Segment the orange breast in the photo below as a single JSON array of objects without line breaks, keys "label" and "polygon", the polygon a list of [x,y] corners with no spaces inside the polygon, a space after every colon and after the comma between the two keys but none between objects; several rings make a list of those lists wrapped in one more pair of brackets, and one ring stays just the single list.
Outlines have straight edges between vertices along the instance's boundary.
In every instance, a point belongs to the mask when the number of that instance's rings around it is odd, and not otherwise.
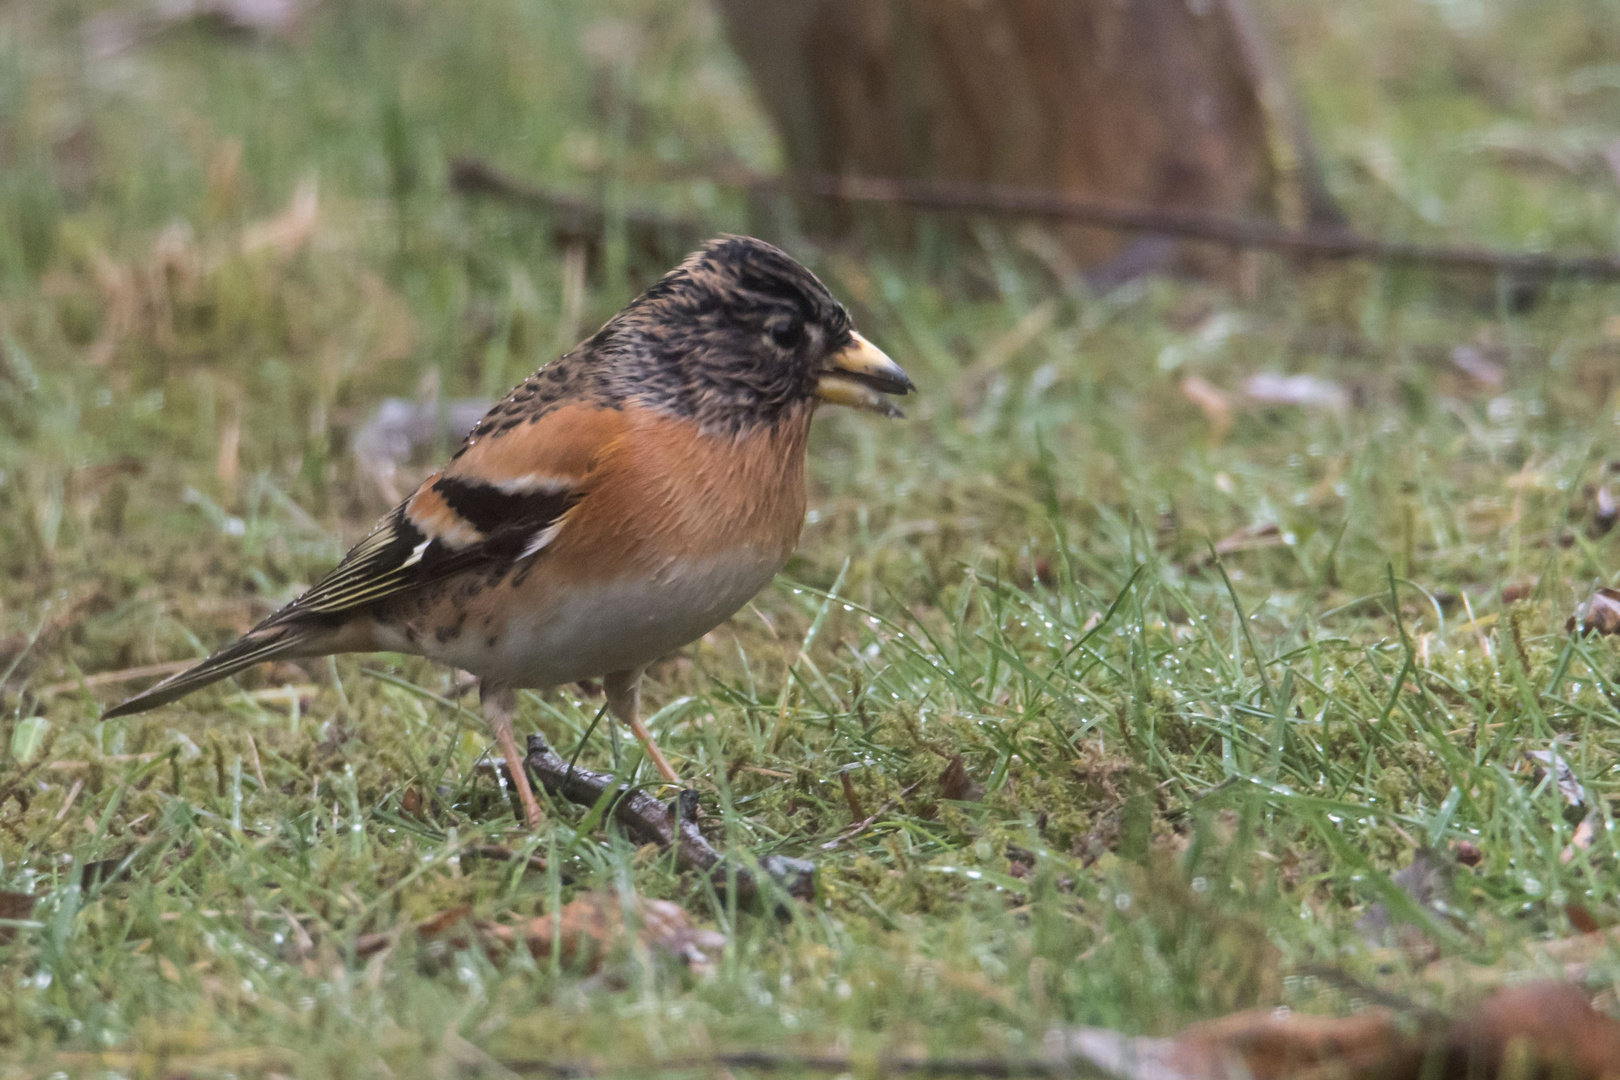
[{"label": "orange breast", "polygon": [[784,562],[797,542],[805,511],[805,450],[813,408],[808,404],[775,425],[735,437],[702,435],[688,422],[643,409],[624,409],[624,429],[599,456],[586,485],[586,496],[571,513],[546,558],[560,574],[602,579],[637,573],[653,573],[675,561],[712,558],[743,547]]}]

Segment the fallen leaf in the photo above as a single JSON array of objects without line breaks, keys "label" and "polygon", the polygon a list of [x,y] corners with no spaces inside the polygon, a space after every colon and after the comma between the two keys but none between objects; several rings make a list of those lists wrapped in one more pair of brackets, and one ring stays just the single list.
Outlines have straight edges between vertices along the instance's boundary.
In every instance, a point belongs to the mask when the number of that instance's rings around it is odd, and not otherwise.
[{"label": "fallen leaf", "polygon": [[[514,926],[470,919],[470,907],[458,905],[415,925],[415,934],[424,941],[441,942],[455,948],[464,948],[476,940],[490,950],[507,951],[522,944],[537,958],[547,958],[558,949],[563,962],[578,969],[594,972],[627,937],[624,907],[616,897],[594,892],[569,902],[555,915],[544,915]],[[726,937],[716,931],[693,926],[681,906],[665,900],[638,898],[633,905],[634,942],[648,950],[675,958],[701,974],[712,974],[715,954],[726,945]],[[392,943],[396,935],[386,932],[364,935],[354,945],[358,957],[373,955]]]},{"label": "fallen leaf", "polygon": [[1593,810],[1578,824],[1569,844],[1563,850],[1560,855],[1560,862],[1566,865],[1574,860],[1578,852],[1590,850],[1595,842],[1598,830],[1602,823],[1597,811]]},{"label": "fallen leaf", "polygon": [[1244,394],[1250,402],[1267,405],[1287,405],[1343,411],[1350,405],[1350,395],[1343,386],[1332,380],[1309,374],[1287,376],[1271,373],[1253,375],[1244,385]]},{"label": "fallen leaf", "polygon": [[1591,910],[1583,905],[1571,903],[1566,905],[1565,913],[1571,924],[1576,930],[1583,934],[1597,933],[1603,928],[1601,923]]},{"label": "fallen leaf", "polygon": [[266,221],[253,224],[244,229],[241,242],[243,252],[249,254],[267,249],[282,257],[289,257],[302,249],[314,233],[319,213],[318,183],[312,174],[299,182],[290,205],[283,213]]},{"label": "fallen leaf", "polygon": [[1247,1011],[1188,1028],[1171,1038],[1130,1037],[1104,1028],[1076,1028],[1059,1034],[1061,1041],[1048,1037],[1047,1052],[1068,1064],[1083,1063],[1117,1080],[1277,1080],[1302,1076],[1342,1078],[1346,1080],[1417,1080],[1422,1047],[1404,1036],[1392,1012],[1374,1008],[1346,1018],[1299,1016],[1285,1010],[1263,1009]]},{"label": "fallen leaf", "polygon": [[[541,916],[517,927],[484,924],[478,929],[487,940],[511,947],[523,943],[536,958],[546,958],[559,949],[564,962],[591,970],[599,968],[613,946],[619,943],[625,935],[625,912],[617,897],[592,893],[566,904],[556,916]],[[679,960],[701,974],[713,973],[714,955],[727,943],[723,933],[693,926],[681,906],[665,900],[638,898],[633,908],[638,944]]]},{"label": "fallen leaf", "polygon": [[1388,1008],[1370,1008],[1347,1017],[1303,1016],[1281,1009],[1255,1009],[1189,1027],[1171,1038],[1141,1038],[1101,1028],[1074,1028],[1050,1033],[1045,1046],[1049,1063],[1067,1068],[1081,1064],[1116,1080],[1459,1080],[1559,1077],[1565,1080],[1620,1080],[1620,1023],[1594,1010],[1578,986],[1542,981],[1499,991],[1459,1019],[1415,1025]]},{"label": "fallen leaf", "polygon": [[1224,537],[1213,545],[1214,555],[1206,553],[1188,562],[1185,569],[1192,571],[1203,569],[1213,564],[1215,558],[1243,552],[1288,545],[1291,539],[1276,522],[1261,522],[1245,526]]},{"label": "fallen leaf", "polygon": [[983,798],[985,789],[973,779],[967,771],[963,755],[959,754],[953,756],[939,776],[942,799],[955,801],[976,802]]},{"label": "fallen leaf", "polygon": [[435,938],[464,921],[472,913],[469,905],[459,905],[437,914],[417,924],[416,931],[419,936],[425,939]]},{"label": "fallen leaf", "polygon": [[1502,588],[1502,603],[1507,604],[1512,604],[1526,599],[1533,594],[1536,586],[1534,581],[1509,583]]},{"label": "fallen leaf", "polygon": [[1575,1080],[1620,1080],[1620,1023],[1594,1010],[1583,991],[1571,984],[1540,982],[1503,990],[1485,1000],[1474,1013],[1455,1024],[1449,1037],[1446,1078],[1555,1076]]},{"label": "fallen leaf", "polygon": [[1572,632],[1578,629],[1583,634],[1595,632],[1601,635],[1612,635],[1620,632],[1620,591],[1606,587],[1599,587],[1593,594],[1566,622],[1566,632]]},{"label": "fallen leaf", "polygon": [[1239,552],[1287,545],[1288,539],[1276,522],[1255,523],[1241,528],[1217,542],[1214,546],[1217,555],[1225,555]]},{"label": "fallen leaf", "polygon": [[1233,409],[1229,396],[1200,376],[1189,376],[1182,380],[1180,388],[1184,396],[1203,412],[1210,427],[1210,442],[1219,444],[1231,428],[1233,421]]},{"label": "fallen leaf", "polygon": [[[446,930],[461,924],[471,913],[471,906],[459,905],[436,914],[416,924],[414,928],[417,936],[423,940],[437,940],[444,936]],[[356,956],[363,959],[380,952],[394,943],[398,935],[393,931],[382,931],[361,935],[355,940],[354,949]]]}]

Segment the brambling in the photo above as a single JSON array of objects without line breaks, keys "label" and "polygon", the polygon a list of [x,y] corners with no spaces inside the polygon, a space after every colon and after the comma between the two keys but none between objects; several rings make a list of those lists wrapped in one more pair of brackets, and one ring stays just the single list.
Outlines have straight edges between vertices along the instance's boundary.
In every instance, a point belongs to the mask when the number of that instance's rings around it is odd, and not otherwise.
[{"label": "brambling", "polygon": [[812,273],[772,245],[750,238],[725,236],[690,256],[571,352],[539,369],[484,415],[444,467],[428,477],[325,577],[230,646],[104,713],[107,719],[155,708],[263,661],[375,650],[421,655],[470,672],[479,679],[482,712],[501,750],[531,828],[542,820],[512,729],[516,691],[600,678],[612,713],[629,726],[666,782],[679,780],[638,715],[641,675],[646,666],[726,621],[774,578],[796,546],[806,507],[805,450],[813,413],[823,401],[898,416],[890,397],[915,389],[903,369],[854,330],[849,314]]}]

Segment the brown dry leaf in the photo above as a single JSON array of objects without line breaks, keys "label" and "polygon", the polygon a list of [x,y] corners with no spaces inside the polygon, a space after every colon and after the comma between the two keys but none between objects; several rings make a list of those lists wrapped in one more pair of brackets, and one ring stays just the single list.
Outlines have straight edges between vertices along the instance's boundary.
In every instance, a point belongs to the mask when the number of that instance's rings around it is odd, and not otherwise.
[{"label": "brown dry leaf", "polygon": [[[475,939],[491,950],[507,951],[521,943],[537,958],[548,958],[554,949],[560,949],[563,963],[587,971],[598,970],[611,952],[625,940],[625,908],[615,896],[589,893],[565,905],[555,917],[547,914],[516,926],[469,920],[471,909],[465,905],[451,908],[417,924],[414,931],[423,941],[438,941],[455,948],[465,948]],[[637,945],[674,958],[701,974],[712,974],[715,955],[727,942],[719,932],[693,926],[682,908],[669,901],[639,898],[633,906]],[[387,932],[364,935],[355,943],[356,954],[363,957],[379,952],[393,942],[395,936]]]},{"label": "brown dry leaf", "polygon": [[319,216],[318,182],[312,174],[300,181],[288,208],[274,218],[247,226],[243,232],[241,240],[242,251],[247,255],[267,249],[282,258],[290,257],[302,249],[313,235]]},{"label": "brown dry leaf", "polygon": [[1612,635],[1620,632],[1620,591],[1606,587],[1599,587],[1585,604],[1578,607],[1576,611],[1566,622],[1566,632],[1578,630],[1583,634],[1595,632],[1601,635]]},{"label": "brown dry leaf", "polygon": [[1244,552],[1288,545],[1290,541],[1289,535],[1284,533],[1279,525],[1271,521],[1245,526],[1214,543],[1214,557],[1206,553],[1186,563],[1186,570],[1195,571],[1213,565],[1214,558]]},{"label": "brown dry leaf", "polygon": [[1345,1018],[1295,1016],[1284,1010],[1250,1010],[1188,1028],[1173,1038],[1135,1038],[1104,1029],[1082,1028],[1063,1033],[1064,1044],[1047,1050],[1066,1051],[1067,1060],[1083,1062],[1119,1080],[1287,1080],[1308,1077],[1332,1077],[1336,1080],[1417,1080],[1422,1051],[1404,1039],[1392,1013],[1376,1008]]},{"label": "brown dry leaf", "polygon": [[1595,965],[1609,965],[1620,958],[1620,928],[1612,928],[1551,941],[1534,943],[1496,965],[1482,965],[1458,958],[1440,959],[1423,969],[1421,982],[1453,993],[1499,988],[1513,981],[1524,970],[1561,969],[1563,978],[1571,982],[1583,982]]},{"label": "brown dry leaf", "polygon": [[939,776],[940,792],[942,798],[953,801],[976,802],[983,798],[985,791],[982,785],[978,784],[967,771],[963,755],[959,754],[953,756]]},{"label": "brown dry leaf", "polygon": [[[617,898],[602,894],[587,894],[565,905],[556,916],[541,916],[517,927],[481,924],[478,931],[488,942],[511,946],[522,942],[536,958],[546,958],[559,947],[564,963],[596,970],[625,933],[624,907]],[[634,918],[639,945],[675,958],[701,974],[713,973],[714,954],[726,945],[726,938],[718,932],[693,926],[682,908],[672,902],[652,899],[637,899]]]},{"label": "brown dry leaf", "polygon": [[1620,1080],[1620,1022],[1593,1009],[1585,994],[1576,985],[1541,982],[1506,989],[1485,1000],[1472,1015],[1453,1025],[1449,1040],[1446,1078],[1558,1076],[1572,1080]]},{"label": "brown dry leaf", "polygon": [[1185,1029],[1174,1040],[1190,1055],[1200,1052],[1212,1060],[1219,1054],[1241,1061],[1254,1080],[1278,1080],[1331,1066],[1336,1074],[1371,1077],[1400,1075],[1399,1070],[1420,1064],[1421,1055],[1403,1036],[1392,1011],[1376,1007],[1348,1017],[1297,1016],[1284,1010],[1251,1010]]},{"label": "brown dry leaf", "polygon": [[1592,911],[1584,905],[1572,903],[1565,906],[1565,913],[1572,926],[1582,934],[1598,933],[1603,929],[1603,925]]},{"label": "brown dry leaf", "polygon": [[1214,545],[1216,554],[1222,555],[1286,545],[1289,541],[1275,522],[1247,525],[1220,540]]},{"label": "brown dry leaf", "polygon": [[1095,1027],[1056,1032],[1048,1041],[1048,1055],[1070,1065],[1083,1063],[1119,1080],[1479,1080],[1556,1076],[1569,1080],[1620,1080],[1620,1023],[1594,1010],[1577,986],[1544,981],[1500,991],[1445,1028],[1414,1032],[1390,1009],[1373,1008],[1348,1017],[1298,1016],[1283,1010],[1252,1010],[1190,1027],[1171,1038],[1138,1038]]},{"label": "brown dry leaf", "polygon": [[1598,813],[1595,809],[1579,823],[1571,839],[1571,843],[1564,848],[1560,855],[1560,862],[1566,865],[1573,861],[1579,851],[1589,851],[1595,842],[1598,830],[1603,825]]},{"label": "brown dry leaf", "polygon": [[1533,581],[1522,581],[1506,584],[1502,589],[1502,603],[1507,604],[1512,604],[1528,599],[1534,594],[1537,582]]},{"label": "brown dry leaf", "polygon": [[1229,396],[1200,376],[1189,376],[1182,381],[1180,388],[1184,396],[1203,412],[1210,426],[1210,441],[1218,445],[1230,430],[1233,422],[1233,409]]},{"label": "brown dry leaf", "polygon": [[[447,931],[460,925],[470,917],[471,906],[460,905],[440,912],[416,924],[415,931],[418,937],[424,941],[443,939]],[[394,944],[398,933],[389,930],[361,935],[355,940],[355,955],[362,959],[380,952]],[[464,936],[458,939],[449,939],[453,945],[464,945],[467,940]]]}]

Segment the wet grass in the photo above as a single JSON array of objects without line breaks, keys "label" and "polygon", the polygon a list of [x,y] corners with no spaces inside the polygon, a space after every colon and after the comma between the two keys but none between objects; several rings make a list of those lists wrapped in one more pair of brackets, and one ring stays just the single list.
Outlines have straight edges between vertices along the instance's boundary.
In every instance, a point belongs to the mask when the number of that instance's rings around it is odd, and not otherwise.
[{"label": "wet grass", "polygon": [[[1571,281],[1536,292],[1359,267],[1300,269],[1257,258],[1234,287],[1148,282],[1102,297],[1068,293],[1011,234],[928,262],[802,245],[776,212],[700,183],[640,183],[662,169],[773,164],[770,141],[703,10],[660,0],[583,4],[333,2],[286,43],[174,28],[91,62],[79,30],[99,4],[0,7],[0,674],[0,889],[40,898],[0,928],[0,1038],[16,1071],[441,1075],[541,1057],[627,1064],[733,1045],[1020,1054],[1058,1022],[1154,1031],[1250,1004],[1346,1009],[1353,1000],[1312,973],[1325,966],[1430,1005],[1454,1000],[1433,961],[1529,968],[1528,946],[1620,919],[1610,808],[1620,761],[1620,668],[1610,639],[1566,634],[1565,619],[1595,583],[1614,584],[1618,552],[1598,495],[1614,478],[1620,291]],[[613,230],[576,306],[546,221],[448,194],[443,162],[462,151],[576,190],[665,208],[794,242],[924,389],[906,423],[829,415],[814,436],[811,519],[787,574],[728,626],[654,669],[647,694],[660,740],[701,792],[705,826],[727,851],[809,857],[820,867],[819,899],[778,918],[746,910],[568,805],[535,837],[518,832],[451,673],[399,656],[277,667],[147,716],[99,724],[99,709],[125,689],[80,678],[201,654],[300,591],[388,505],[347,452],[379,398],[495,395],[621,304],[645,269]],[[1294,6],[1278,17],[1343,201],[1370,231],[1514,245],[1612,248],[1620,187],[1599,153],[1617,140],[1611,5]],[[415,939],[413,924],[449,908],[512,924],[589,890],[674,899],[730,941],[707,978],[633,948],[601,969]],[[1242,405],[1240,387],[1258,372],[1316,373],[1345,391],[1342,408]],[[567,690],[525,697],[520,724],[572,752],[600,703]],[[1575,844],[1581,818],[1524,755],[1559,747],[1598,825]],[[1390,882],[1421,848],[1457,869],[1427,908]],[[579,760],[645,781],[631,742],[598,727]],[[1178,387],[1200,376],[1239,402],[1223,439]],[[1377,903],[1416,927],[1370,942],[1355,924]],[[319,213],[306,234],[291,206],[305,178],[318,182]],[[548,860],[545,872],[472,855],[494,843]],[[1620,964],[1585,972],[1613,1007]]]}]

